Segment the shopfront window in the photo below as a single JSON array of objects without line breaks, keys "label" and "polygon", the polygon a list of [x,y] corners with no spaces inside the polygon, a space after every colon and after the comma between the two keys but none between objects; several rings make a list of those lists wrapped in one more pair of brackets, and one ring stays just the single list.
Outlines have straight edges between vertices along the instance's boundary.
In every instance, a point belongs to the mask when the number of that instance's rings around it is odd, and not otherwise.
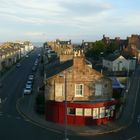
[{"label": "shopfront window", "polygon": [[83,108],[76,108],[76,116],[83,116]]},{"label": "shopfront window", "polygon": [[70,115],[75,115],[76,113],[75,108],[67,108],[67,114]]}]

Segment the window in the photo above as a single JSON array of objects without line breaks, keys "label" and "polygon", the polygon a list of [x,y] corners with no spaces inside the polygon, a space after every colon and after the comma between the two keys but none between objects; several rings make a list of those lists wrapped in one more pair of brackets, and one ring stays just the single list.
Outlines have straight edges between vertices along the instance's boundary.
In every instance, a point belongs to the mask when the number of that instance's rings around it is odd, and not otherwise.
[{"label": "window", "polygon": [[104,86],[106,89],[108,85],[106,84],[104,84]]},{"label": "window", "polygon": [[63,94],[64,92],[63,84],[55,83],[55,96],[57,97],[65,95]]},{"label": "window", "polygon": [[95,88],[95,96],[101,96],[102,94],[102,84],[96,83]]},{"label": "window", "polygon": [[75,115],[75,108],[67,108],[67,114],[70,115]]},{"label": "window", "polygon": [[75,87],[75,95],[76,97],[80,97],[83,96],[83,91],[84,85],[82,84],[76,84]]},{"label": "window", "polygon": [[76,108],[76,115],[79,116],[83,116],[83,108]]},{"label": "window", "polygon": [[99,117],[99,109],[97,108],[93,108],[93,119],[98,119]]},{"label": "window", "polygon": [[100,107],[100,111],[99,118],[104,118],[105,116],[105,107]]},{"label": "window", "polygon": [[84,116],[92,116],[92,112],[91,108],[85,108],[84,111]]}]

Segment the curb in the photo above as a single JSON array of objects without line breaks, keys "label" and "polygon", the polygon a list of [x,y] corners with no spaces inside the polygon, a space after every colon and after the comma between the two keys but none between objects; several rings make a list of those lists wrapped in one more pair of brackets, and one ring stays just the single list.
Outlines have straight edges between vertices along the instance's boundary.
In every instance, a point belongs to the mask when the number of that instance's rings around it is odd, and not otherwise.
[{"label": "curb", "polygon": [[60,134],[64,132],[59,131],[56,129],[50,127],[46,127],[42,125],[37,121],[36,121],[33,119],[28,115],[21,110],[19,106],[21,105],[19,105],[22,100],[24,100],[24,97],[22,97],[18,99],[16,103],[16,109],[21,116],[25,119],[29,121],[31,123],[43,129],[49,130],[57,133],[61,133]]},{"label": "curb", "polygon": [[[68,131],[68,135],[87,136],[91,136],[100,135],[107,134],[120,131],[127,128],[128,127],[132,124],[134,117],[135,110],[137,98],[138,92],[136,92],[135,99],[134,98],[134,102],[131,118],[127,125],[121,126],[121,125],[117,127],[112,130],[103,131],[103,132],[92,133],[92,131],[88,130],[91,132],[78,132],[73,130],[67,129]],[[64,132],[63,130],[57,129],[50,126],[47,126],[43,125],[36,120],[34,119],[29,115],[22,110],[20,106],[20,102],[25,99],[23,98],[25,97],[22,97],[18,99],[16,103],[16,108],[18,112],[24,119],[28,119],[30,123],[31,123],[43,129],[55,132],[61,134],[65,133]],[[139,85],[140,81],[138,81],[138,85],[137,90],[139,89]]]},{"label": "curb", "polygon": [[[53,128],[48,126],[44,126],[37,121],[33,119],[23,111],[22,111],[20,107],[20,103],[23,99],[24,101],[24,97],[22,97],[18,99],[16,104],[16,108],[18,112],[24,119],[28,119],[29,122],[43,129],[52,131],[57,133],[62,134],[65,132],[59,129]],[[69,131],[68,135],[74,135],[72,134],[79,136],[90,136],[101,135],[110,133],[117,132],[128,127],[131,123],[128,124],[128,125],[117,128],[113,130],[109,130],[104,132],[98,132],[95,134],[94,134],[90,132],[78,132],[78,133],[74,131],[68,129],[68,133]]]}]

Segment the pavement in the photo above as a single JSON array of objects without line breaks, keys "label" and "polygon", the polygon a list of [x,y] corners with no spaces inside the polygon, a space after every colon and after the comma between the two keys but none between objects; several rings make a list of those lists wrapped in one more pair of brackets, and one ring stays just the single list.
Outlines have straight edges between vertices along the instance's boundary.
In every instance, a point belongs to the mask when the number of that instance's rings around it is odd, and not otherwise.
[{"label": "pavement", "polygon": [[[131,78],[130,82],[131,82],[130,86],[129,91],[126,96],[126,102],[124,106],[123,105],[123,110],[121,114],[121,117],[118,119],[105,125],[87,126],[73,126],[67,125],[67,131],[68,135],[96,135],[103,134],[120,131],[121,130],[126,128],[132,123],[134,115],[136,103],[137,95],[138,92],[133,92],[133,88],[134,84],[135,86],[139,84],[138,80],[137,76],[135,76],[135,72],[134,74]],[[38,71],[37,71],[34,83],[33,94],[28,96],[28,95],[18,99],[16,107],[19,113],[27,120],[35,125],[36,125],[44,129],[53,131],[59,133],[64,133],[65,129],[65,125],[57,124],[58,123],[49,122],[45,120],[45,116],[37,114],[35,111],[34,107],[35,105],[35,99],[37,95],[37,90],[38,92],[39,85],[41,85],[43,81],[42,79],[44,79],[40,76],[40,72],[38,68]],[[138,85],[136,90],[138,90],[139,86]],[[39,67],[40,69],[41,65],[41,63]]]}]

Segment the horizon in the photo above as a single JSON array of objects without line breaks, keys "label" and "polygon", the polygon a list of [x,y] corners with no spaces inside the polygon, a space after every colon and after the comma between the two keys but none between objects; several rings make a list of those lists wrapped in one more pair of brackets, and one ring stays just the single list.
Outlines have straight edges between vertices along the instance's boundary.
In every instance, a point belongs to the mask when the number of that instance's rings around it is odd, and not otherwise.
[{"label": "horizon", "polygon": [[[56,41],[54,40],[58,39],[61,41],[66,41],[71,40],[72,42],[72,44],[80,44],[83,42],[81,41],[84,40],[86,42],[93,42],[97,41],[102,40],[103,36],[102,34],[102,37],[96,40],[88,39],[86,40],[84,39],[81,40],[77,41],[73,40],[70,38],[66,40],[60,38],[56,38],[53,40],[49,40],[39,41],[33,41],[26,39],[28,40],[18,40],[19,41],[23,41],[21,42],[28,41],[29,41],[34,44],[41,44],[42,42],[42,44],[46,42],[52,41]],[[116,36],[112,37],[104,35],[106,36],[104,37],[109,37],[109,39],[116,39],[114,38],[119,37],[121,38],[119,39],[125,40],[128,38],[126,37],[131,37],[133,35],[140,35],[140,34],[131,33],[131,34],[123,38],[120,37],[121,36]],[[5,41],[0,41],[0,44],[2,44],[6,42],[16,42],[17,40],[9,40],[11,41],[7,40]]]}]

